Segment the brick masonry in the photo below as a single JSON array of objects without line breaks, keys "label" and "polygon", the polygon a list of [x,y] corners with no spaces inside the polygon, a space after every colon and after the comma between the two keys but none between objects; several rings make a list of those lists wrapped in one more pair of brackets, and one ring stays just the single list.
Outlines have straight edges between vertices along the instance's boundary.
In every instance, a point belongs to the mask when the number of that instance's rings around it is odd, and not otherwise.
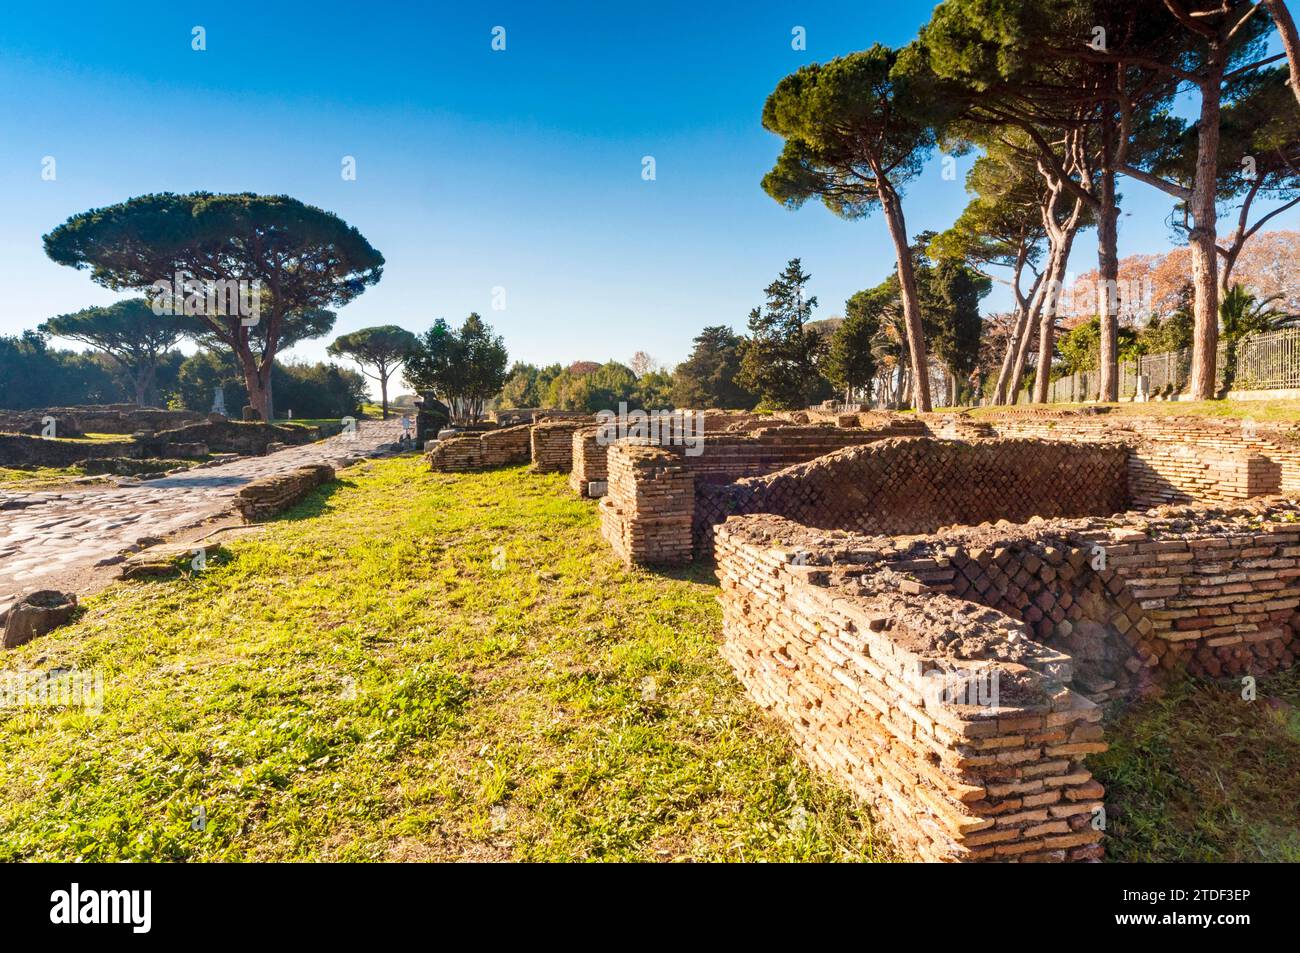
[{"label": "brick masonry", "polygon": [[586,417],[566,420],[551,420],[533,425],[530,435],[531,468],[536,472],[558,472],[569,473],[573,468],[574,438],[575,432],[591,426],[594,418]]},{"label": "brick masonry", "polygon": [[[1085,766],[1085,756],[1105,749],[1098,705],[1150,689],[1166,673],[1183,669],[1200,674],[1260,674],[1295,664],[1300,568],[1300,509],[1293,500],[1263,499],[1233,507],[1161,508],[1142,514],[951,529],[920,539],[815,530],[772,515],[733,517],[715,531],[724,621],[724,654],[753,698],[786,724],[808,759],[872,804],[905,852],[924,860],[1087,860],[1101,857],[1101,833],[1090,826],[1104,793]],[[988,686],[991,671],[998,671],[997,697],[934,698],[918,673],[936,670],[972,673],[957,684]]]},{"label": "brick masonry", "polygon": [[531,457],[531,424],[522,425],[491,430],[475,434],[463,434],[438,441],[425,455],[432,470],[456,472],[528,463]]},{"label": "brick masonry", "polygon": [[699,555],[708,556],[714,527],[732,514],[767,513],[779,514],[807,526],[890,534],[927,533],[947,525],[989,521],[1117,513],[1128,508],[1127,450],[1119,444],[1073,444],[1035,440],[937,440],[930,438],[898,438],[847,448],[765,477],[746,479],[731,484],[696,487],[693,521],[694,544]]},{"label": "brick masonry", "polygon": [[279,514],[299,502],[319,486],[335,481],[335,468],[326,464],[310,464],[288,472],[269,476],[254,481],[241,488],[235,496],[234,509],[248,522],[264,520]]},{"label": "brick masonry", "polygon": [[[762,475],[850,446],[866,443],[892,436],[925,434],[924,424],[914,418],[896,417],[886,420],[877,415],[847,415],[846,422],[856,426],[835,427],[831,424],[811,425],[773,419],[769,416],[728,414],[722,415],[706,412],[704,418],[704,435],[699,456],[688,455],[686,461],[703,483],[726,483],[745,477]],[[603,435],[593,426],[575,434],[570,485],[582,495],[600,495],[589,493],[589,484],[608,480],[606,458],[609,446],[618,441],[616,433]],[[857,426],[860,417],[872,426]]]},{"label": "brick masonry", "polygon": [[607,456],[609,471],[609,493],[599,503],[602,534],[625,563],[678,564],[689,562],[692,558],[691,527],[694,475],[681,455],[667,448],[655,447],[624,440],[614,445]]}]

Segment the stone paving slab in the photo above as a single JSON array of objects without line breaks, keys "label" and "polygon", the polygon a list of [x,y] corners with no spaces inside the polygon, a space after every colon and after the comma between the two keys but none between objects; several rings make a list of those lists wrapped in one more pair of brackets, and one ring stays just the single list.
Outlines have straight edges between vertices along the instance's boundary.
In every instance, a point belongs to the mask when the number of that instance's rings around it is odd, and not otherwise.
[{"label": "stone paving slab", "polygon": [[395,442],[402,431],[399,420],[362,421],[354,435],[340,435],[315,443],[287,448],[265,456],[244,458],[154,480],[29,493],[0,490],[0,617],[24,593],[43,588],[61,588],[60,582],[92,568],[120,562],[122,551],[150,538],[159,539],[231,512],[237,490],[253,480],[318,462],[340,467]]}]

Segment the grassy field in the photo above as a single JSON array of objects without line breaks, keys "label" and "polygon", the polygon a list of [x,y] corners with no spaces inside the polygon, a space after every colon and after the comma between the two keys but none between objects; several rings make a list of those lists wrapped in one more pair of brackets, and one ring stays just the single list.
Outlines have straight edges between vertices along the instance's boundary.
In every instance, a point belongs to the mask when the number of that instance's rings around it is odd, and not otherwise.
[{"label": "grassy field", "polygon": [[[782,730],[747,701],[716,651],[719,611],[708,570],[656,574],[619,567],[599,537],[593,505],[571,495],[560,476],[536,476],[518,468],[466,475],[432,474],[410,457],[355,467],[258,536],[211,553],[207,570],[118,585],[90,601],[80,622],[6,654],[6,670],[69,667],[103,672],[104,710],[0,709],[0,860],[446,860],[450,859],[827,860],[889,859],[892,851],[864,811],[797,760]],[[1259,701],[1245,703],[1236,684],[1187,683],[1124,714],[1108,732],[1113,750],[1089,761],[1108,790],[1108,856],[1123,860],[1299,860],[1300,677],[1261,679]]]},{"label": "grassy field", "polygon": [[719,614],[709,573],[666,576],[622,569],[598,537],[593,504],[575,498],[559,476],[538,477],[516,469],[460,476],[429,473],[417,457],[355,467],[259,537],[212,554],[207,571],[120,585],[89,601],[82,620],[6,655],[7,669],[70,667],[100,670],[106,682],[102,713],[16,709],[0,712],[0,860],[437,859],[861,859],[889,855],[849,799],[802,766],[781,732],[747,701],[715,650]]},{"label": "grassy field", "polygon": [[85,471],[78,466],[58,467],[16,468],[0,467],[0,488],[16,488],[21,484],[24,490],[38,486],[58,484],[85,475]]},{"label": "grassy field", "polygon": [[970,413],[976,417],[1015,411],[1052,410],[1075,410],[1087,407],[1110,407],[1113,413],[1139,415],[1194,416],[1300,423],[1300,400],[1287,399],[1283,400],[1246,400],[1178,401],[1122,402],[1114,404],[1085,403],[1022,404],[1011,407],[986,406],[970,408]]},{"label": "grassy field", "polygon": [[1223,862],[1300,862],[1300,678],[1300,669],[1258,679],[1258,698],[1244,701],[1241,683],[1230,679],[1218,684],[1187,680],[1160,698],[1130,709],[1107,728],[1110,751],[1087,760],[1096,777],[1107,787],[1107,858],[1122,861]]}]

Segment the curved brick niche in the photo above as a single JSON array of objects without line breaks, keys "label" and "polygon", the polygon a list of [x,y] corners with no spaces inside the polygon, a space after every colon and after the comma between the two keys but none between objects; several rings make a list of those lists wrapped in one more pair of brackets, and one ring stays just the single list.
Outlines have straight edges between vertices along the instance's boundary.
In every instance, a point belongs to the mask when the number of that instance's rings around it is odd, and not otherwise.
[{"label": "curved brick niche", "polygon": [[702,463],[673,448],[636,446],[624,441],[609,448],[607,473],[609,497],[601,504],[604,535],[626,561],[641,563],[681,562],[710,555],[714,527],[733,514],[767,513],[784,516],[807,526],[893,534],[932,532],[942,526],[1004,519],[1111,514],[1128,508],[1128,449],[1118,444],[999,439],[945,440],[923,437],[892,437],[850,446],[766,474],[727,481],[713,480],[707,449]]},{"label": "curved brick niche", "polygon": [[811,528],[774,515],[733,516],[713,531],[724,621],[722,650],[751,696],[786,725],[808,759],[871,804],[905,852],[924,860],[1091,860],[1102,856],[1104,834],[1096,827],[1104,793],[1087,768],[1086,756],[1105,749],[1100,708],[1156,684],[1167,673],[1260,674],[1295,664],[1300,586],[1300,505],[1271,497],[1229,507],[1164,507],[1147,513],[951,528],[918,538]]}]

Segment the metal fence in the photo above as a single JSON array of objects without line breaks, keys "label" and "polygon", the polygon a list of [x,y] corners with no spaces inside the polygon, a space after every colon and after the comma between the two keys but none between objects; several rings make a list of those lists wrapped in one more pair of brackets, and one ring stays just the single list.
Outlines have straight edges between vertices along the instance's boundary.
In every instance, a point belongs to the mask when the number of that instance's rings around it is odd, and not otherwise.
[{"label": "metal fence", "polygon": [[[1264,390],[1300,388],[1300,328],[1289,328],[1244,338],[1237,346],[1237,366],[1232,385],[1233,390]],[[1144,355],[1132,361],[1121,361],[1119,365],[1119,396],[1121,400],[1130,399],[1137,393],[1139,377],[1147,377],[1147,391],[1150,396],[1172,396],[1185,391],[1190,383],[1191,349]],[[1073,373],[1049,383],[1048,402],[1072,403],[1096,400],[1099,394],[1100,374],[1096,369]],[[1220,344],[1217,357],[1217,385],[1222,388],[1227,362],[1227,348]],[[1021,402],[1028,401],[1030,392],[1029,388],[1018,397]]]}]

